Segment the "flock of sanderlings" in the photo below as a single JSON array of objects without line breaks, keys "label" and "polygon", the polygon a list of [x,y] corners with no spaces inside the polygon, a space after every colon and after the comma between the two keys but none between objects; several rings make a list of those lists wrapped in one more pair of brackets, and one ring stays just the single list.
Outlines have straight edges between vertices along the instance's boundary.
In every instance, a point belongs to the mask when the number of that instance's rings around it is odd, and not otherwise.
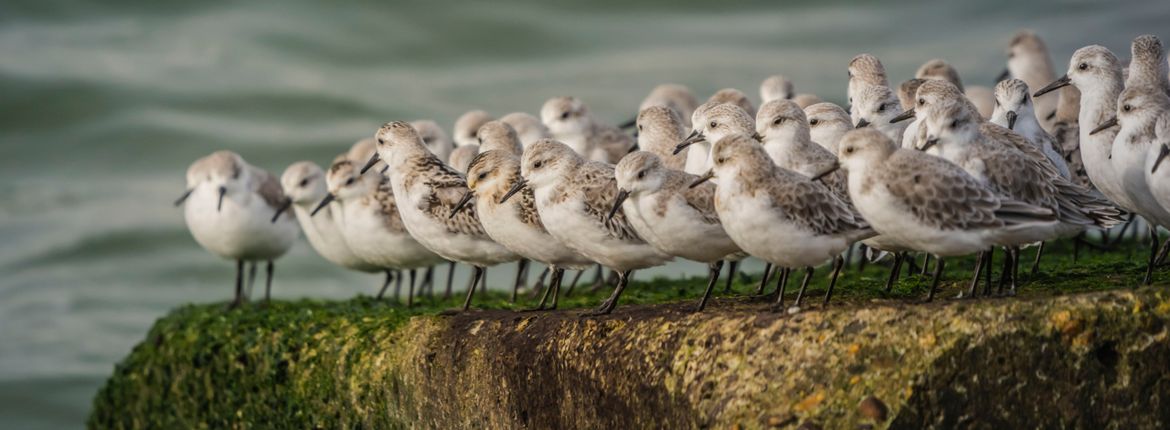
[{"label": "flock of sanderlings", "polygon": [[620,127],[600,123],[581,100],[570,96],[548,99],[537,117],[520,111],[495,119],[481,110],[467,112],[455,122],[453,140],[434,121],[391,121],[338,157],[324,170],[308,160],[290,165],[279,179],[226,150],[195,160],[187,172],[187,191],[175,204],[185,204],[185,220],[196,241],[213,254],[238,262],[234,306],[243,303],[245,262],[267,262],[266,300],[270,295],[273,261],[289,250],[302,230],[313,248],[328,261],[352,270],[387,274],[378,297],[409,272],[408,306],[417,288],[434,292],[434,267],[448,263],[447,295],[455,262],[475,268],[462,309],[467,310],[488,266],[520,261],[515,289],[526,282],[529,260],[548,266],[537,285],[552,273],[537,309],[556,309],[565,270],[584,270],[604,267],[617,275],[612,295],[591,314],[611,313],[634,272],[679,258],[708,264],[710,276],[699,309],[703,309],[726,261],[729,284],[739,260],[753,256],[767,263],[759,291],[776,275],[775,309],[784,309],[785,288],[792,269],[805,272],[794,305],[798,310],[815,267],[832,261],[832,277],[823,301],[827,305],[850,248],[866,249],[863,259],[892,255],[888,289],[917,252],[936,259],[928,301],[934,297],[947,258],[978,253],[973,279],[961,296],[976,297],[981,277],[987,282],[982,294],[990,295],[994,248],[1005,250],[999,293],[1015,294],[1021,247],[1042,243],[1064,238],[1091,245],[1084,233],[1143,218],[1149,226],[1151,246],[1145,284],[1166,250],[1158,247],[1157,226],[1170,227],[1170,168],[1159,168],[1170,151],[1170,69],[1159,38],[1147,35],[1134,38],[1129,66],[1104,46],[1092,45],[1074,51],[1065,75],[1057,77],[1045,45],[1033,32],[1021,31],[1009,43],[1007,69],[994,89],[963,86],[956,70],[943,60],[930,60],[910,79],[893,88],[878,57],[861,53],[848,62],[848,110],[809,94],[797,94],[789,80],[777,74],[761,82],[759,109],[741,90],[723,88],[701,105],[687,87],[675,84],[658,85],[642,102],[635,120]]}]

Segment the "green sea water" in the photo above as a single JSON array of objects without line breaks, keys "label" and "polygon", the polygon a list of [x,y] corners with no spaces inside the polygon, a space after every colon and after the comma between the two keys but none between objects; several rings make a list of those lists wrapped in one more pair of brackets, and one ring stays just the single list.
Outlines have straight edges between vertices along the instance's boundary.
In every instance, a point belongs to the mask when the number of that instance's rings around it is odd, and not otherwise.
[{"label": "green sea water", "polygon": [[[184,170],[193,159],[217,149],[233,149],[252,163],[275,172],[300,159],[324,163],[387,120],[430,118],[449,128],[457,115],[475,107],[499,116],[516,110],[536,112],[545,99],[558,95],[581,96],[601,119],[616,122],[628,118],[647,91],[661,81],[687,84],[703,97],[722,87],[738,87],[754,97],[761,78],[778,72],[790,76],[798,89],[839,103],[844,99],[847,61],[857,53],[870,52],[882,58],[894,82],[910,77],[920,63],[937,56],[956,64],[968,85],[989,85],[1004,65],[1004,47],[1017,28],[1032,28],[1045,38],[1060,69],[1075,48],[1097,42],[1127,58],[1129,39],[1147,32],[1166,38],[1170,2],[1153,0],[1130,2],[829,2],[559,2],[328,2],[308,1],[96,2],[73,0],[7,1],[0,9],[0,429],[75,428],[83,425],[93,392],[155,319],[179,304],[227,299],[234,267],[203,252],[185,231],[181,213],[169,204],[184,188]],[[373,292],[379,279],[330,267],[303,242],[277,264],[277,297],[344,297]],[[695,263],[676,263],[638,276],[700,275],[706,268]],[[513,269],[493,269],[490,282],[503,286]]]}]

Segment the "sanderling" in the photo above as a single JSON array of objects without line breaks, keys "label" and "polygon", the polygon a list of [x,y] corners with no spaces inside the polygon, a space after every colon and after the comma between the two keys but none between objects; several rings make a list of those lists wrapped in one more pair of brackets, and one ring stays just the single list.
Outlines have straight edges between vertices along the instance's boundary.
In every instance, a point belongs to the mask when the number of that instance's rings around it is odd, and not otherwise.
[{"label": "sanderling", "polygon": [[856,208],[875,230],[915,249],[935,255],[938,259],[928,301],[932,299],[938,286],[946,258],[981,252],[1000,242],[1002,236],[1039,228],[1047,228],[1055,223],[1055,215],[1051,210],[1002,197],[958,166],[944,159],[901,147],[876,130],[859,129],[848,133],[840,144],[839,160],[842,168],[848,172],[849,191]]},{"label": "sanderling", "polygon": [[922,79],[939,79],[948,81],[957,87],[961,92],[965,90],[958,72],[955,68],[946,61],[937,58],[929,60],[919,67],[915,74],[915,78]]},{"label": "sanderling", "polygon": [[[445,161],[450,160],[451,155],[455,148],[455,144],[446,133],[435,121],[429,120],[417,120],[410,123],[418,132],[427,148],[441,160]],[[368,142],[369,151],[363,154],[354,154],[351,150],[350,159],[359,164],[368,160],[371,155],[374,151],[375,142],[372,137],[365,141]]]},{"label": "sanderling", "polygon": [[467,166],[479,151],[477,134],[480,127],[493,119],[490,115],[481,110],[472,110],[460,116],[455,123],[453,133],[455,146],[445,163],[460,173],[466,173]]},{"label": "sanderling", "polygon": [[327,211],[314,217],[310,216],[311,212],[328,193],[325,172],[313,162],[303,161],[290,165],[281,176],[281,182],[287,201],[288,209],[293,210],[304,234],[315,251],[329,262],[347,269],[368,273],[386,272],[386,279],[383,285],[383,291],[391,280],[391,272],[385,268],[370,263],[361,258],[347,246],[341,228],[341,220],[334,217],[334,211]]},{"label": "sanderling", "polygon": [[728,135],[741,133],[755,135],[755,125],[753,116],[736,104],[729,103],[707,102],[695,111],[694,128],[688,137],[676,146],[674,152],[678,153],[687,148],[688,154],[685,172],[696,174],[703,174],[710,170],[712,163],[710,148],[713,143]]},{"label": "sanderling", "polygon": [[568,145],[579,154],[591,160],[614,164],[634,147],[635,142],[632,137],[624,133],[618,128],[599,123],[591,115],[586,105],[580,100],[574,97],[561,97],[550,98],[541,108],[541,119],[556,139]]},{"label": "sanderling", "polygon": [[[841,253],[856,241],[865,239],[876,234],[848,203],[844,202],[823,184],[803,175],[775,165],[755,139],[748,134],[734,134],[717,141],[712,151],[714,167],[696,183],[713,177],[718,179],[715,194],[715,208],[727,234],[744,252],[783,268],[805,268],[805,275],[795,305],[799,307],[814,267],[834,259],[833,276],[823,302],[828,304],[839,273],[844,263]],[[778,311],[782,306],[784,293],[782,281],[775,306]]]},{"label": "sanderling", "polygon": [[783,75],[773,75],[764,79],[761,83],[759,90],[762,104],[775,100],[790,100],[797,96],[792,81]]},{"label": "sanderling", "polygon": [[652,106],[642,110],[637,116],[638,147],[642,150],[651,152],[658,156],[667,168],[681,171],[686,169],[687,157],[686,152],[674,153],[674,147],[686,137],[686,128],[678,114],[675,110],[664,106]]},{"label": "sanderling", "polygon": [[[810,177],[817,177],[847,203],[848,195],[844,173],[839,171],[826,174],[822,174],[833,169],[837,163],[836,156],[822,146],[811,140],[810,131],[804,112],[795,103],[785,100],[777,100],[765,104],[760,110],[755,122],[755,133],[773,163],[783,168]],[[720,116],[711,116],[710,121],[723,121]]]},{"label": "sanderling", "polygon": [[[709,269],[708,284],[696,310],[703,310],[717,280],[725,259],[739,259],[741,251],[724,231],[714,207],[714,187],[711,183],[690,187],[699,177],[678,170],[667,168],[656,154],[645,151],[638,151],[625,156],[615,168],[618,191],[609,214],[614,217],[620,209],[638,235],[662,253],[707,264]],[[728,283],[735,275],[734,270],[729,272]]]},{"label": "sanderling", "polygon": [[706,122],[705,117],[707,111],[713,107],[720,104],[716,102],[705,102],[692,113],[692,129],[688,136],[676,144],[671,154],[680,154],[685,149],[686,153],[685,172],[695,174],[702,174],[709,170],[709,152],[711,143],[701,137],[701,129]]},{"label": "sanderling", "polygon": [[552,268],[553,276],[536,309],[544,309],[548,295],[552,294],[551,310],[557,307],[560,286],[565,269],[583,269],[593,263],[551,236],[542,222],[535,205],[535,199],[532,189],[526,188],[504,202],[499,201],[516,183],[521,181],[519,156],[505,150],[485,150],[472,161],[468,173],[469,195],[461,200],[463,204],[455,209],[462,210],[472,197],[485,231],[493,240],[525,258],[544,263]]},{"label": "sanderling", "polygon": [[236,288],[232,308],[244,302],[243,275],[245,262],[267,261],[265,301],[269,301],[274,266],[272,261],[284,255],[292,246],[298,234],[297,222],[293,213],[282,215],[279,211],[287,200],[281,189],[280,181],[268,172],[247,163],[237,153],[221,150],[195,161],[187,171],[187,190],[175,204],[185,204],[184,215],[187,225],[197,243],[214,254],[237,262]]},{"label": "sanderling", "polygon": [[[1006,68],[997,81],[1001,81],[1009,77],[1013,77],[1022,80],[1029,88],[1036,89],[1048,84],[1056,78],[1055,69],[1046,46],[1039,36],[1029,30],[1021,30],[1014,35],[1009,44],[1007,51],[1008,58]],[[1053,130],[1054,120],[1052,116],[1057,109],[1058,102],[1056,98],[1050,97],[1034,100],[1035,104],[1034,111],[1042,127],[1046,130]]]},{"label": "sanderling", "polygon": [[[642,101],[639,106],[639,113],[651,107],[662,106],[674,110],[681,120],[686,128],[691,127],[690,118],[699,103],[693,92],[686,86],[679,84],[668,84],[657,85]],[[619,127],[624,129],[635,126],[638,121],[636,117],[624,123]]]},{"label": "sanderling", "polygon": [[410,234],[425,247],[446,259],[472,265],[475,269],[463,307],[464,311],[469,308],[472,295],[487,266],[517,260],[518,256],[490,239],[483,229],[473,207],[451,215],[459,201],[468,191],[464,177],[443,163],[426,149],[416,131],[407,122],[395,121],[384,125],[377,131],[377,154],[366,164],[367,168],[382,158],[390,168],[387,172],[403,223]]},{"label": "sanderling", "polygon": [[[1011,292],[1015,291],[1018,266],[1018,246],[1078,234],[1090,227],[1108,228],[1121,221],[1119,211],[1108,202],[1095,196],[1088,190],[1078,186],[1059,174],[1042,152],[1021,136],[995,124],[984,122],[967,100],[949,83],[937,87],[943,91],[932,91],[936,86],[928,83],[919,88],[919,98],[936,99],[926,106],[924,113],[927,136],[923,149],[936,148],[940,156],[960,166],[973,176],[983,181],[993,190],[1007,197],[1052,210],[1060,222],[1051,229],[1033,229],[1004,237],[1000,244],[1009,247],[1009,258],[1005,260],[1006,278],[1011,278]],[[976,268],[976,277],[981,272]]]},{"label": "sanderling", "polygon": [[[1148,284],[1151,280],[1158,245],[1157,226],[1170,227],[1170,212],[1158,202],[1147,179],[1158,156],[1157,148],[1154,153],[1150,151],[1157,140],[1155,130],[1159,117],[1170,114],[1170,98],[1155,85],[1136,85],[1123,90],[1118,100],[1117,115],[1117,122],[1120,126],[1112,148],[1112,163],[1114,171],[1119,175],[1120,183],[1131,201],[1135,204],[1134,211],[1148,222],[1151,241],[1151,255],[1144,282]],[[1130,77],[1135,74],[1131,70]]]},{"label": "sanderling", "polygon": [[512,127],[517,134],[522,146],[527,147],[538,140],[552,137],[551,133],[538,117],[524,112],[514,112],[501,117],[500,120]]},{"label": "sanderling", "polygon": [[[477,135],[480,153],[496,150],[507,152],[518,159],[522,155],[523,147],[515,130],[502,121],[490,121],[481,126]],[[519,289],[527,285],[528,272],[530,264],[530,260],[526,258],[520,260],[517,264],[517,272],[512,291],[512,303],[516,300]],[[547,270],[538,277],[538,283],[547,275]],[[484,222],[488,235],[494,238],[487,226],[488,222]],[[468,178],[472,177],[468,171]],[[513,247],[504,245],[510,249]],[[516,164],[518,170],[518,160]]]},{"label": "sanderling", "polygon": [[869,86],[875,85],[888,87],[889,85],[885,70],[883,65],[877,57],[867,53],[856,55],[849,63],[848,68],[848,74],[849,78],[847,90],[847,101],[851,104],[854,98],[861,90]]},{"label": "sanderling", "polygon": [[[737,106],[742,109],[750,115],[755,115],[756,109],[746,94],[739,90],[734,88],[725,88],[718,91],[708,98],[707,103],[724,104],[731,104]],[[696,126],[693,123],[692,127]]]},{"label": "sanderling", "polygon": [[[418,243],[407,231],[400,216],[396,199],[385,176],[377,172],[361,174],[356,162],[349,160],[337,160],[331,166],[325,177],[329,191],[321,200],[310,216],[322,216],[317,212],[327,207],[339,223],[341,233],[349,249],[357,256],[369,264],[385,269],[402,271],[409,270],[411,277],[408,287],[407,306],[413,306],[416,269],[430,266],[441,261],[439,257]],[[385,285],[377,297],[382,298],[385,291]],[[337,206],[330,206],[336,200]]]},{"label": "sanderling", "polygon": [[660,265],[672,259],[648,244],[636,234],[625,215],[621,211],[608,218],[608,213],[618,192],[613,165],[588,160],[563,143],[547,139],[537,142],[525,151],[521,165],[522,181],[518,181],[500,200],[505,201],[526,187],[532,187],[539,215],[549,233],[565,245],[589,259],[618,272],[619,282],[612,295],[593,314],[608,314],[615,308],[633,270]]},{"label": "sanderling", "polygon": [[995,124],[1016,132],[1025,138],[1044,154],[1047,159],[1064,178],[1072,178],[1066,161],[1058,149],[1054,138],[1045,131],[1037,118],[1029,88],[1024,81],[1012,77],[1001,81],[995,87],[995,110],[990,121]]},{"label": "sanderling", "polygon": [[1081,100],[1080,92],[1074,85],[1068,85],[1060,89],[1059,100],[1056,111],[1051,134],[1056,142],[1057,147],[1065,159],[1074,181],[1087,188],[1096,189],[1085,170],[1080,148],[1078,119]]},{"label": "sanderling", "polygon": [[1170,66],[1167,62],[1165,52],[1159,38],[1152,35],[1141,35],[1134,39],[1131,45],[1131,60],[1128,68],[1129,74],[1125,82],[1125,88],[1149,87],[1151,91],[1159,92],[1166,95],[1170,95],[1170,77],[1168,77]]},{"label": "sanderling", "polygon": [[904,81],[899,85],[897,95],[903,111],[912,110],[916,104],[916,94],[918,89],[925,80],[923,79],[914,78]]},{"label": "sanderling", "polygon": [[1170,169],[1165,166],[1166,158],[1170,153],[1170,115],[1164,112],[1160,117],[1155,125],[1155,132],[1156,138],[1147,156],[1147,182],[1151,192],[1158,203],[1164,208],[1170,209]]},{"label": "sanderling", "polygon": [[851,116],[856,127],[860,128],[872,126],[896,142],[901,142],[908,124],[904,122],[891,122],[891,120],[901,114],[903,110],[896,94],[888,87],[875,85],[868,87],[857,94],[851,107]]},{"label": "sanderling", "polygon": [[1080,154],[1087,174],[1095,187],[1106,197],[1123,208],[1132,211],[1136,208],[1120,184],[1120,176],[1116,173],[1110,160],[1114,139],[1118,132],[1114,127],[1091,133],[1096,125],[1104,124],[1116,115],[1117,101],[1122,89],[1121,63],[1111,51],[1099,45],[1092,45],[1076,50],[1070,60],[1068,73],[1032,94],[1036,98],[1064,86],[1075,85],[1081,94],[1081,104],[1078,117]]},{"label": "sanderling", "polygon": [[841,107],[833,103],[823,102],[803,108],[809,125],[810,138],[815,142],[835,155],[837,151],[837,144],[843,135],[854,127],[849,114]]}]

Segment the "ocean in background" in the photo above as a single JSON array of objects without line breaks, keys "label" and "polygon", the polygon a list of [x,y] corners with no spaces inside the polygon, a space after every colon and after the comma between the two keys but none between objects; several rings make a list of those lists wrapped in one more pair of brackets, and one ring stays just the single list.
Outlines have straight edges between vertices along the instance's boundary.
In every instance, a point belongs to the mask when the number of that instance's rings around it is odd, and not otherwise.
[{"label": "ocean in background", "polygon": [[[558,6],[538,1],[385,4],[381,2],[255,1],[150,2],[146,1],[9,0],[0,5],[0,281],[0,427],[14,429],[82,427],[95,390],[156,319],[182,303],[225,301],[231,294],[233,264],[209,256],[190,237],[172,201],[183,191],[185,169],[193,159],[224,147],[238,152],[252,163],[277,173],[298,159],[324,163],[387,120],[432,118],[449,129],[456,116],[475,107],[499,116],[517,110],[536,112],[544,100],[555,95],[578,95],[604,120],[616,122],[629,118],[643,96],[658,82],[685,83],[703,97],[722,87],[739,87],[755,99],[760,79],[778,72],[791,77],[799,92],[812,92],[838,104],[844,99],[847,61],[857,53],[871,52],[883,60],[894,83],[910,77],[921,62],[937,56],[957,65],[967,85],[990,85],[1004,66],[1006,44],[1017,29],[1032,28],[1046,40],[1062,72],[1073,49],[1097,42],[1127,58],[1129,41],[1138,34],[1154,33],[1168,41],[1170,2],[1159,0],[1128,2],[1068,1],[1051,3],[1000,0],[973,2],[777,2],[729,5],[697,1],[632,4],[616,1],[583,1]],[[277,264],[276,298],[343,298],[375,292],[379,278],[345,272],[324,262],[303,242]],[[639,277],[704,275],[702,264],[678,263],[640,273]],[[492,269],[490,283],[505,286],[513,268]]]}]

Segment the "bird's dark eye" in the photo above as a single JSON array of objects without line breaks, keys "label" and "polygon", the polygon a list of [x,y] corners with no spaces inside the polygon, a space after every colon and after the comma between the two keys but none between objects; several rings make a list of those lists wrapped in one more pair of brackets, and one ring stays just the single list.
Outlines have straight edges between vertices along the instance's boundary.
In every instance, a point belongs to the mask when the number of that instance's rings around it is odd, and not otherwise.
[{"label": "bird's dark eye", "polygon": [[773,123],[774,125],[778,125],[784,122],[785,118],[781,117],[778,117],[774,119]]},{"label": "bird's dark eye", "polygon": [[432,143],[433,139],[432,137],[428,136],[427,137],[423,137],[422,139],[425,144],[429,144]]},{"label": "bird's dark eye", "polygon": [[561,119],[568,119],[570,115],[570,112],[566,111],[561,114]]},{"label": "bird's dark eye", "polygon": [[637,129],[640,131],[644,130],[643,129],[643,125],[642,124],[638,124]]},{"label": "bird's dark eye", "polygon": [[487,174],[486,172],[482,172],[476,177],[480,180],[482,180],[486,178]]},{"label": "bird's dark eye", "polygon": [[638,179],[642,179],[645,177],[646,173],[646,171],[645,170],[638,172],[637,177]]},{"label": "bird's dark eye", "polygon": [[385,143],[384,139],[380,138],[378,140],[377,138],[377,143],[380,145]]},{"label": "bird's dark eye", "polygon": [[476,139],[480,145],[484,145],[482,144],[484,143],[482,137],[480,137]]},{"label": "bird's dark eye", "polygon": [[854,147],[853,147],[849,146],[851,147],[846,147],[845,152],[848,154],[850,154],[854,152]]},{"label": "bird's dark eye", "polygon": [[1079,70],[1087,70],[1088,66],[1087,63],[1083,63],[1083,62],[1077,66]]},{"label": "bird's dark eye", "polygon": [[722,157],[720,157],[715,161],[719,164],[723,164],[726,160],[726,158]]},{"label": "bird's dark eye", "polygon": [[1132,110],[1132,106],[1128,104],[1124,104],[1126,105],[1123,105],[1123,110],[1126,112],[1128,112]]},{"label": "bird's dark eye", "polygon": [[473,131],[470,133],[470,137],[474,139],[475,138],[477,138],[477,131]]},{"label": "bird's dark eye", "polygon": [[919,98],[918,101],[918,105],[922,106],[923,105],[925,104],[925,99],[923,98]]},{"label": "bird's dark eye", "polygon": [[960,125],[960,121],[956,119],[950,124],[950,128],[952,128],[952,129],[956,128]]},{"label": "bird's dark eye", "polygon": [[818,125],[820,121],[817,119],[810,119],[809,121],[809,125],[814,126]]},{"label": "bird's dark eye", "polygon": [[348,179],[345,184],[348,185],[352,185],[355,181],[356,180],[352,177]]},{"label": "bird's dark eye", "polygon": [[887,104],[883,103],[879,105],[877,109],[878,112],[882,112],[886,109],[886,105]]},{"label": "bird's dark eye", "polygon": [[718,126],[717,122],[713,121],[708,125],[712,128],[714,128]]},{"label": "bird's dark eye", "polygon": [[543,162],[541,161],[536,161],[533,165],[533,167],[538,169],[542,167],[543,166]]},{"label": "bird's dark eye", "polygon": [[307,178],[300,181],[299,186],[303,188],[304,187],[308,186],[309,182],[310,182],[308,178]]}]

